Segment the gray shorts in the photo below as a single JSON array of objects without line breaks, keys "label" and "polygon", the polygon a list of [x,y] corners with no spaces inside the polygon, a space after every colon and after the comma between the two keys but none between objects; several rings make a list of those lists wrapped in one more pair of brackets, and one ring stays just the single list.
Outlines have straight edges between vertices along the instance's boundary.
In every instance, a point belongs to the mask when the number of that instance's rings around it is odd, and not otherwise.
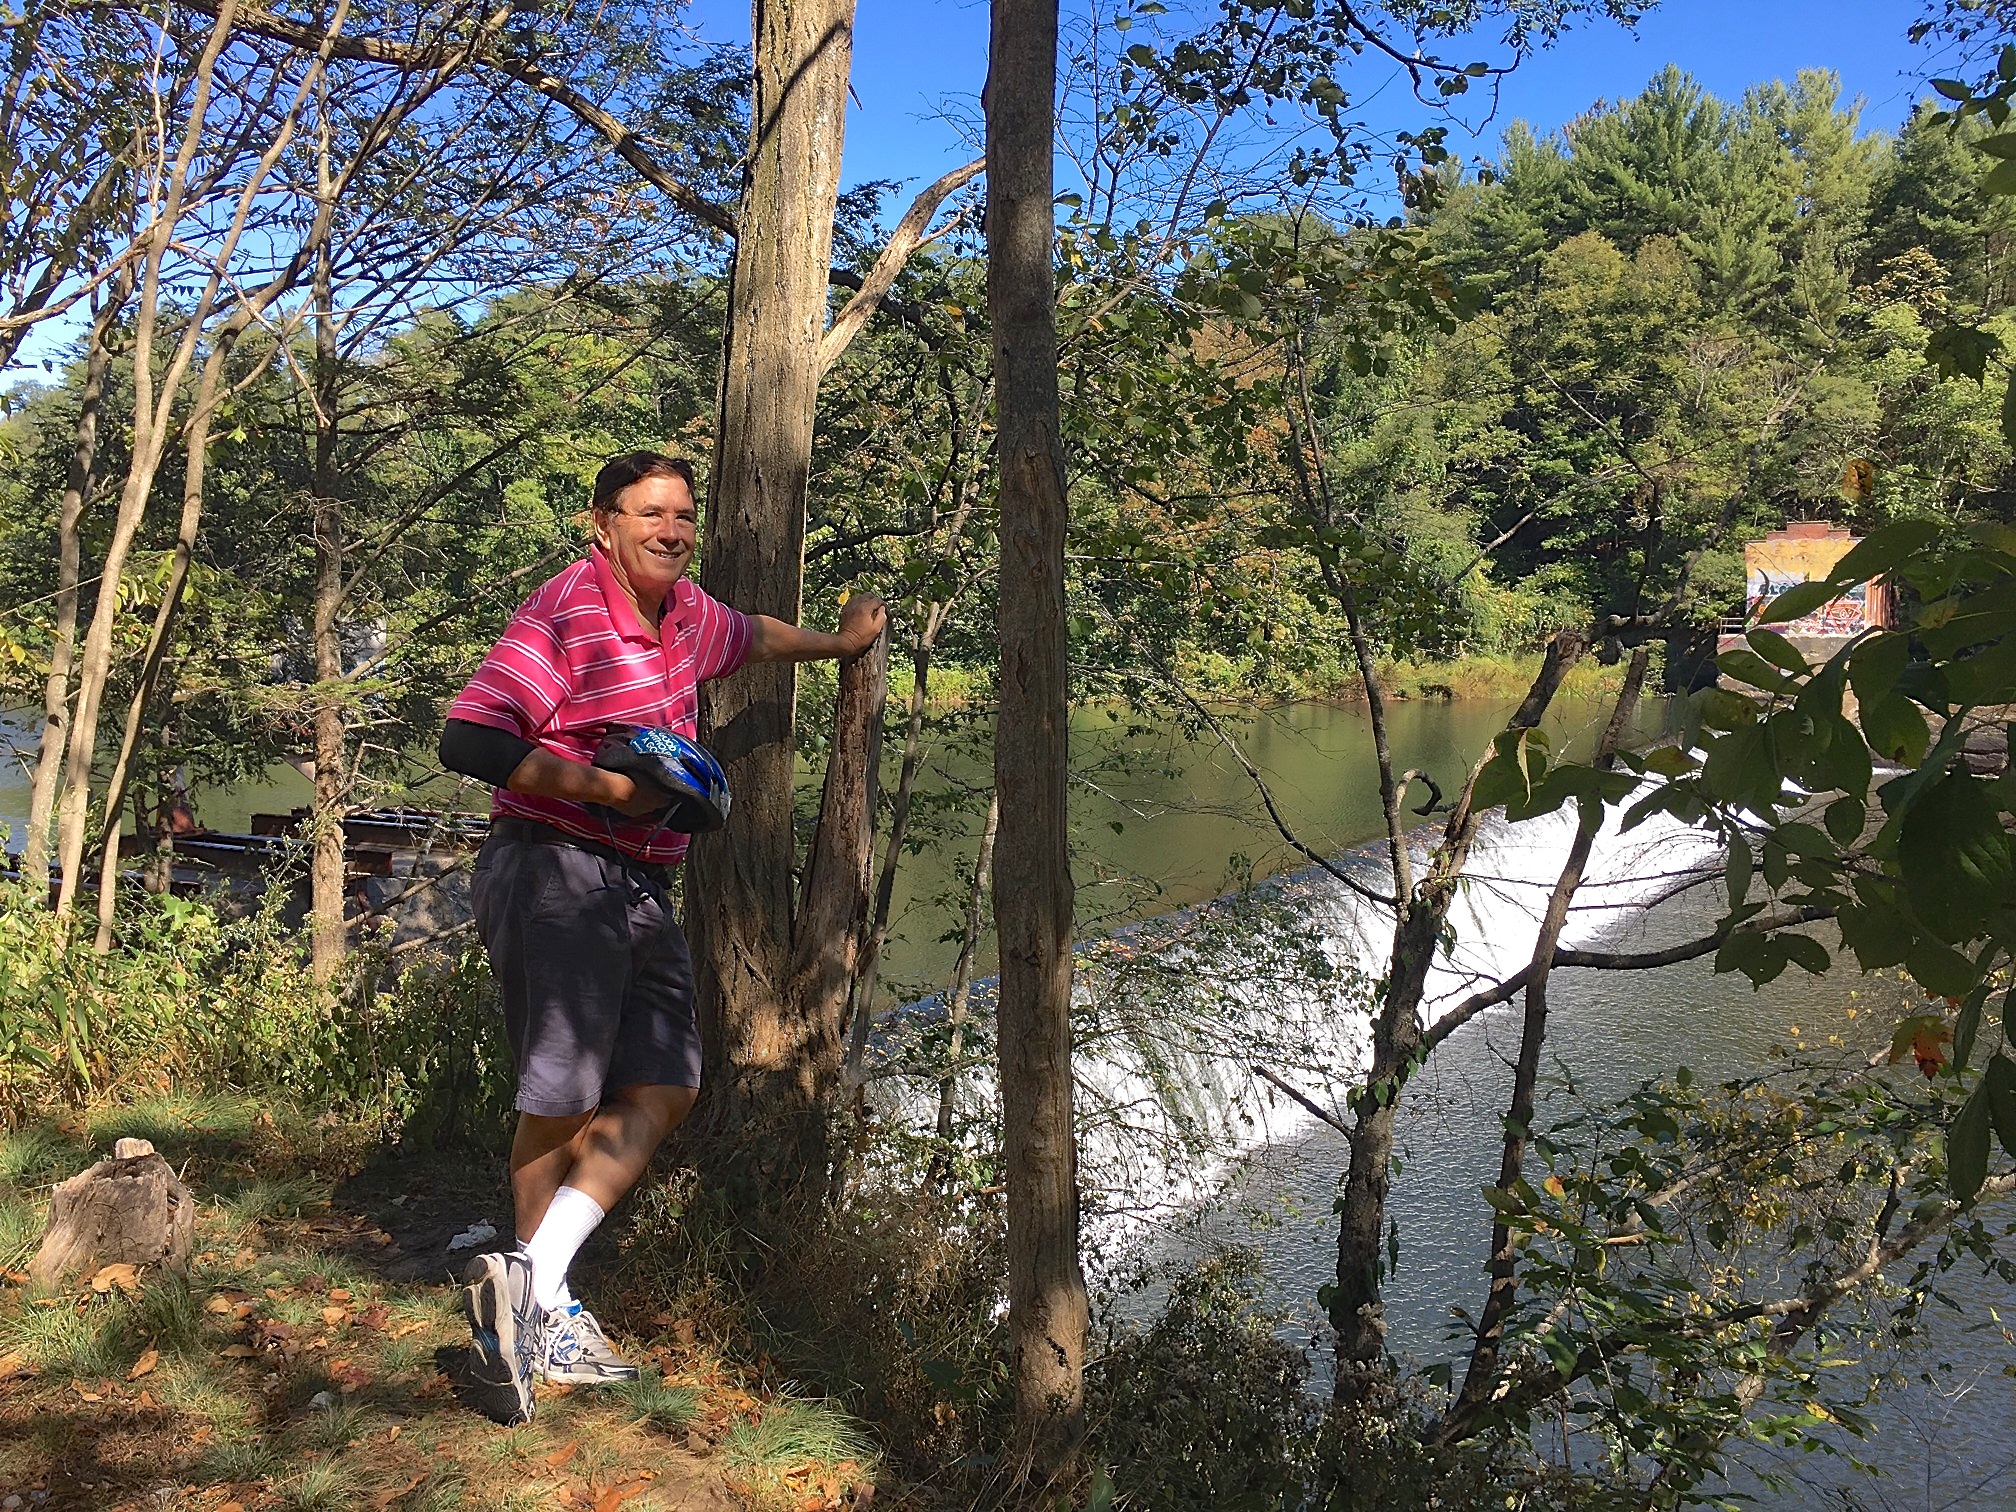
[{"label": "gray shorts", "polygon": [[703,1060],[694,1012],[691,959],[665,890],[666,872],[606,852],[533,838],[556,832],[528,821],[499,818],[478,856],[472,884],[475,919],[500,990],[518,1078],[517,1109],[541,1116],[569,1116],[593,1110],[616,1088],[641,1084],[699,1087]]}]

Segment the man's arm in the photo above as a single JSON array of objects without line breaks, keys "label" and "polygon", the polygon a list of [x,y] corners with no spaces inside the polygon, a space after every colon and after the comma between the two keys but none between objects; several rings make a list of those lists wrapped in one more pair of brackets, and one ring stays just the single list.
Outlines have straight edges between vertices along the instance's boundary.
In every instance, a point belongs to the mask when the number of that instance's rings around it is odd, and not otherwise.
[{"label": "man's arm", "polygon": [[827,659],[848,659],[865,652],[884,631],[887,620],[886,605],[875,595],[856,595],[843,604],[839,632],[833,635],[808,630],[762,614],[751,615],[751,641],[744,665],[768,662],[798,662]]},{"label": "man's arm", "polygon": [[452,717],[446,724],[439,751],[444,766],[494,786],[523,794],[602,804],[632,817],[652,817],[664,808],[666,795],[642,787],[628,776],[557,756],[508,731]]},{"label": "man's arm", "polygon": [[511,773],[507,785],[510,792],[600,804],[632,817],[649,818],[663,811],[669,799],[665,793],[641,785],[626,775],[567,759],[535,746]]}]

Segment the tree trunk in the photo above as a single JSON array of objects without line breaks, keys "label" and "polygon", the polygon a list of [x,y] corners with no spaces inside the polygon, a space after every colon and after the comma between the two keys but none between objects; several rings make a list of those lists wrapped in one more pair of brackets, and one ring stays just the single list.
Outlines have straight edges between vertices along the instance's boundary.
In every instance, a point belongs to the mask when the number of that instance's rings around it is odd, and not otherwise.
[{"label": "tree trunk", "polygon": [[[1385,1367],[1385,1328],[1382,1290],[1386,1225],[1398,1097],[1423,1038],[1420,1011],[1427,977],[1481,818],[1470,802],[1481,760],[1448,822],[1426,876],[1412,894],[1401,899],[1388,966],[1386,995],[1372,1027],[1371,1065],[1357,1091],[1344,1191],[1339,1201],[1338,1261],[1327,1309],[1337,1340],[1333,1400],[1341,1408],[1363,1402]],[[1536,727],[1586,643],[1580,635],[1563,631],[1550,643],[1540,672],[1507,726],[1518,730]]]},{"label": "tree trunk", "polygon": [[[78,663],[78,683],[65,763],[58,829],[61,874],[56,912],[67,919],[80,884],[98,718],[110,673],[120,577],[141,524],[170,429],[175,397],[222,285],[222,270],[244,227],[251,200],[249,188],[225,234],[209,279],[186,313],[182,333],[161,373],[156,374],[154,344],[160,309],[162,263],[185,205],[191,166],[202,135],[214,85],[216,62],[229,36],[235,5],[225,0],[196,66],[189,112],[172,162],[164,163],[159,202],[153,206],[154,224],[143,240],[133,350],[133,425],[130,460],[100,577],[97,599]],[[262,162],[269,167],[277,148]],[[158,144],[165,159],[167,141]]]},{"label": "tree trunk", "polygon": [[932,1180],[943,1181],[950,1170],[951,1145],[954,1129],[954,1106],[971,995],[973,973],[983,921],[988,879],[991,875],[1000,811],[998,793],[991,793],[971,886],[963,929],[948,1000],[948,1024],[947,1069],[940,1082],[935,1129],[940,1149],[933,1155]]},{"label": "tree trunk", "polygon": [[[1537,1104],[1537,1086],[1548,1024],[1547,994],[1553,959],[1604,817],[1601,801],[1577,799],[1579,827],[1544,910],[1531,959],[1534,973],[1526,986],[1520,1045],[1515,1066],[1514,1085],[1505,1121],[1498,1188],[1509,1190],[1521,1177]],[[1489,1290],[1479,1320],[1471,1358],[1452,1411],[1475,1414],[1488,1401],[1499,1379],[1504,1326],[1516,1300],[1519,1238],[1500,1215],[1493,1224]],[[1642,644],[1633,654],[1620,694],[1592,765],[1600,771],[1612,768],[1644,682],[1649,653]]]},{"label": "tree trunk", "polygon": [[873,907],[854,980],[843,1081],[850,1099],[861,1083],[866,1052],[873,1026],[880,959],[887,938],[895,881],[912,805],[915,782],[923,760],[923,728],[928,702],[929,670],[937,635],[947,619],[947,603],[933,602],[913,647],[913,684],[898,782],[892,796],[889,827],[874,894]]},{"label": "tree trunk", "polygon": [[49,831],[67,746],[71,667],[75,646],[81,575],[81,520],[95,486],[98,423],[110,361],[109,330],[130,291],[130,277],[120,277],[94,321],[88,339],[86,371],[68,480],[59,510],[58,533],[59,574],[50,668],[45,688],[45,721],[32,785],[30,811],[22,861],[22,876],[46,886],[49,857]]},{"label": "tree trunk", "polygon": [[817,830],[807,862],[790,978],[782,1001],[784,1030],[800,1048],[791,1059],[796,1078],[784,1091],[789,1104],[805,1111],[792,1124],[800,1137],[799,1157],[808,1176],[828,1173],[834,1160],[829,1124],[842,1067],[842,1020],[856,975],[868,903],[889,643],[886,634],[866,652],[841,666],[833,737]]},{"label": "tree trunk", "polygon": [[28,1271],[37,1284],[50,1285],[69,1275],[90,1275],[106,1265],[160,1265],[186,1271],[192,1250],[196,1201],[168,1164],[146,1141],[121,1139],[114,1156],[59,1184],[54,1190],[47,1230]]},{"label": "tree trunk", "polygon": [[994,870],[994,900],[1001,959],[998,1030],[1008,1218],[1010,1367],[1020,1426],[1037,1471],[1053,1473],[1071,1462],[1083,1432],[1083,1370],[1089,1308],[1078,1253],[1079,1223],[1071,1054],[1073,887],[1067,846],[1068,704],[1064,576],[1067,515],[1059,409],[1054,288],[1053,142],[1058,20],[1057,0],[993,0],[986,95],[988,291],[996,376],[1001,560],[997,622],[1001,667],[994,770],[1001,811]]},{"label": "tree trunk", "polygon": [[[721,376],[716,456],[708,493],[703,586],[738,609],[794,622],[800,618],[806,499],[850,67],[853,0],[755,0],[752,141],[745,173]],[[793,955],[793,798],[795,673],[788,663],[754,667],[702,690],[702,732],[724,765],[736,800],[724,835],[694,848],[687,894],[696,990],[710,1071],[705,1149],[712,1178],[741,1212],[757,1212],[805,1184],[823,1188],[824,1172],[804,1169],[803,1150],[823,1143],[824,1109],[816,1105],[785,996]]]},{"label": "tree trunk", "polygon": [[[315,315],[314,372],[315,447],[313,461],[311,519],[315,564],[312,647],[316,684],[313,705],[314,792],[311,828],[310,956],[313,980],[324,987],[335,979],[345,955],[345,851],[342,818],[346,792],[346,737],[343,708],[343,665],[339,615],[344,596],[343,523],[337,472],[341,393],[333,283],[333,239],[324,234],[316,245],[312,291]],[[329,128],[325,88],[319,115],[318,184],[325,208],[332,194]]]}]

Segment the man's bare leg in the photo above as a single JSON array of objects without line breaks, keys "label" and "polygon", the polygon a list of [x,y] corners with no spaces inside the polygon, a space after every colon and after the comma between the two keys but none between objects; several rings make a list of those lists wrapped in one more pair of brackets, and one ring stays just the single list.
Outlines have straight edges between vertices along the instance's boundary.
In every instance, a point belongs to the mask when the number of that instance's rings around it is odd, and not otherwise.
[{"label": "man's bare leg", "polygon": [[639,1084],[618,1088],[592,1113],[558,1117],[521,1113],[509,1159],[516,1234],[521,1241],[531,1239],[560,1185],[569,1185],[593,1199],[605,1212],[613,1208],[642,1175],[658,1145],[688,1116],[697,1097],[697,1088]]}]

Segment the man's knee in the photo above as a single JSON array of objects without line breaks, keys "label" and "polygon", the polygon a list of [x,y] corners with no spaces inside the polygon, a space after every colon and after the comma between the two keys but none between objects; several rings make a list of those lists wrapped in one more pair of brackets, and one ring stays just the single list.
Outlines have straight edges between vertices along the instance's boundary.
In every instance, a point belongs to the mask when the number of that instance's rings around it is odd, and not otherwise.
[{"label": "man's knee", "polygon": [[612,1090],[606,1103],[619,1103],[648,1117],[657,1128],[660,1139],[679,1126],[691,1112],[697,1099],[698,1088],[655,1084],[634,1084]]}]

